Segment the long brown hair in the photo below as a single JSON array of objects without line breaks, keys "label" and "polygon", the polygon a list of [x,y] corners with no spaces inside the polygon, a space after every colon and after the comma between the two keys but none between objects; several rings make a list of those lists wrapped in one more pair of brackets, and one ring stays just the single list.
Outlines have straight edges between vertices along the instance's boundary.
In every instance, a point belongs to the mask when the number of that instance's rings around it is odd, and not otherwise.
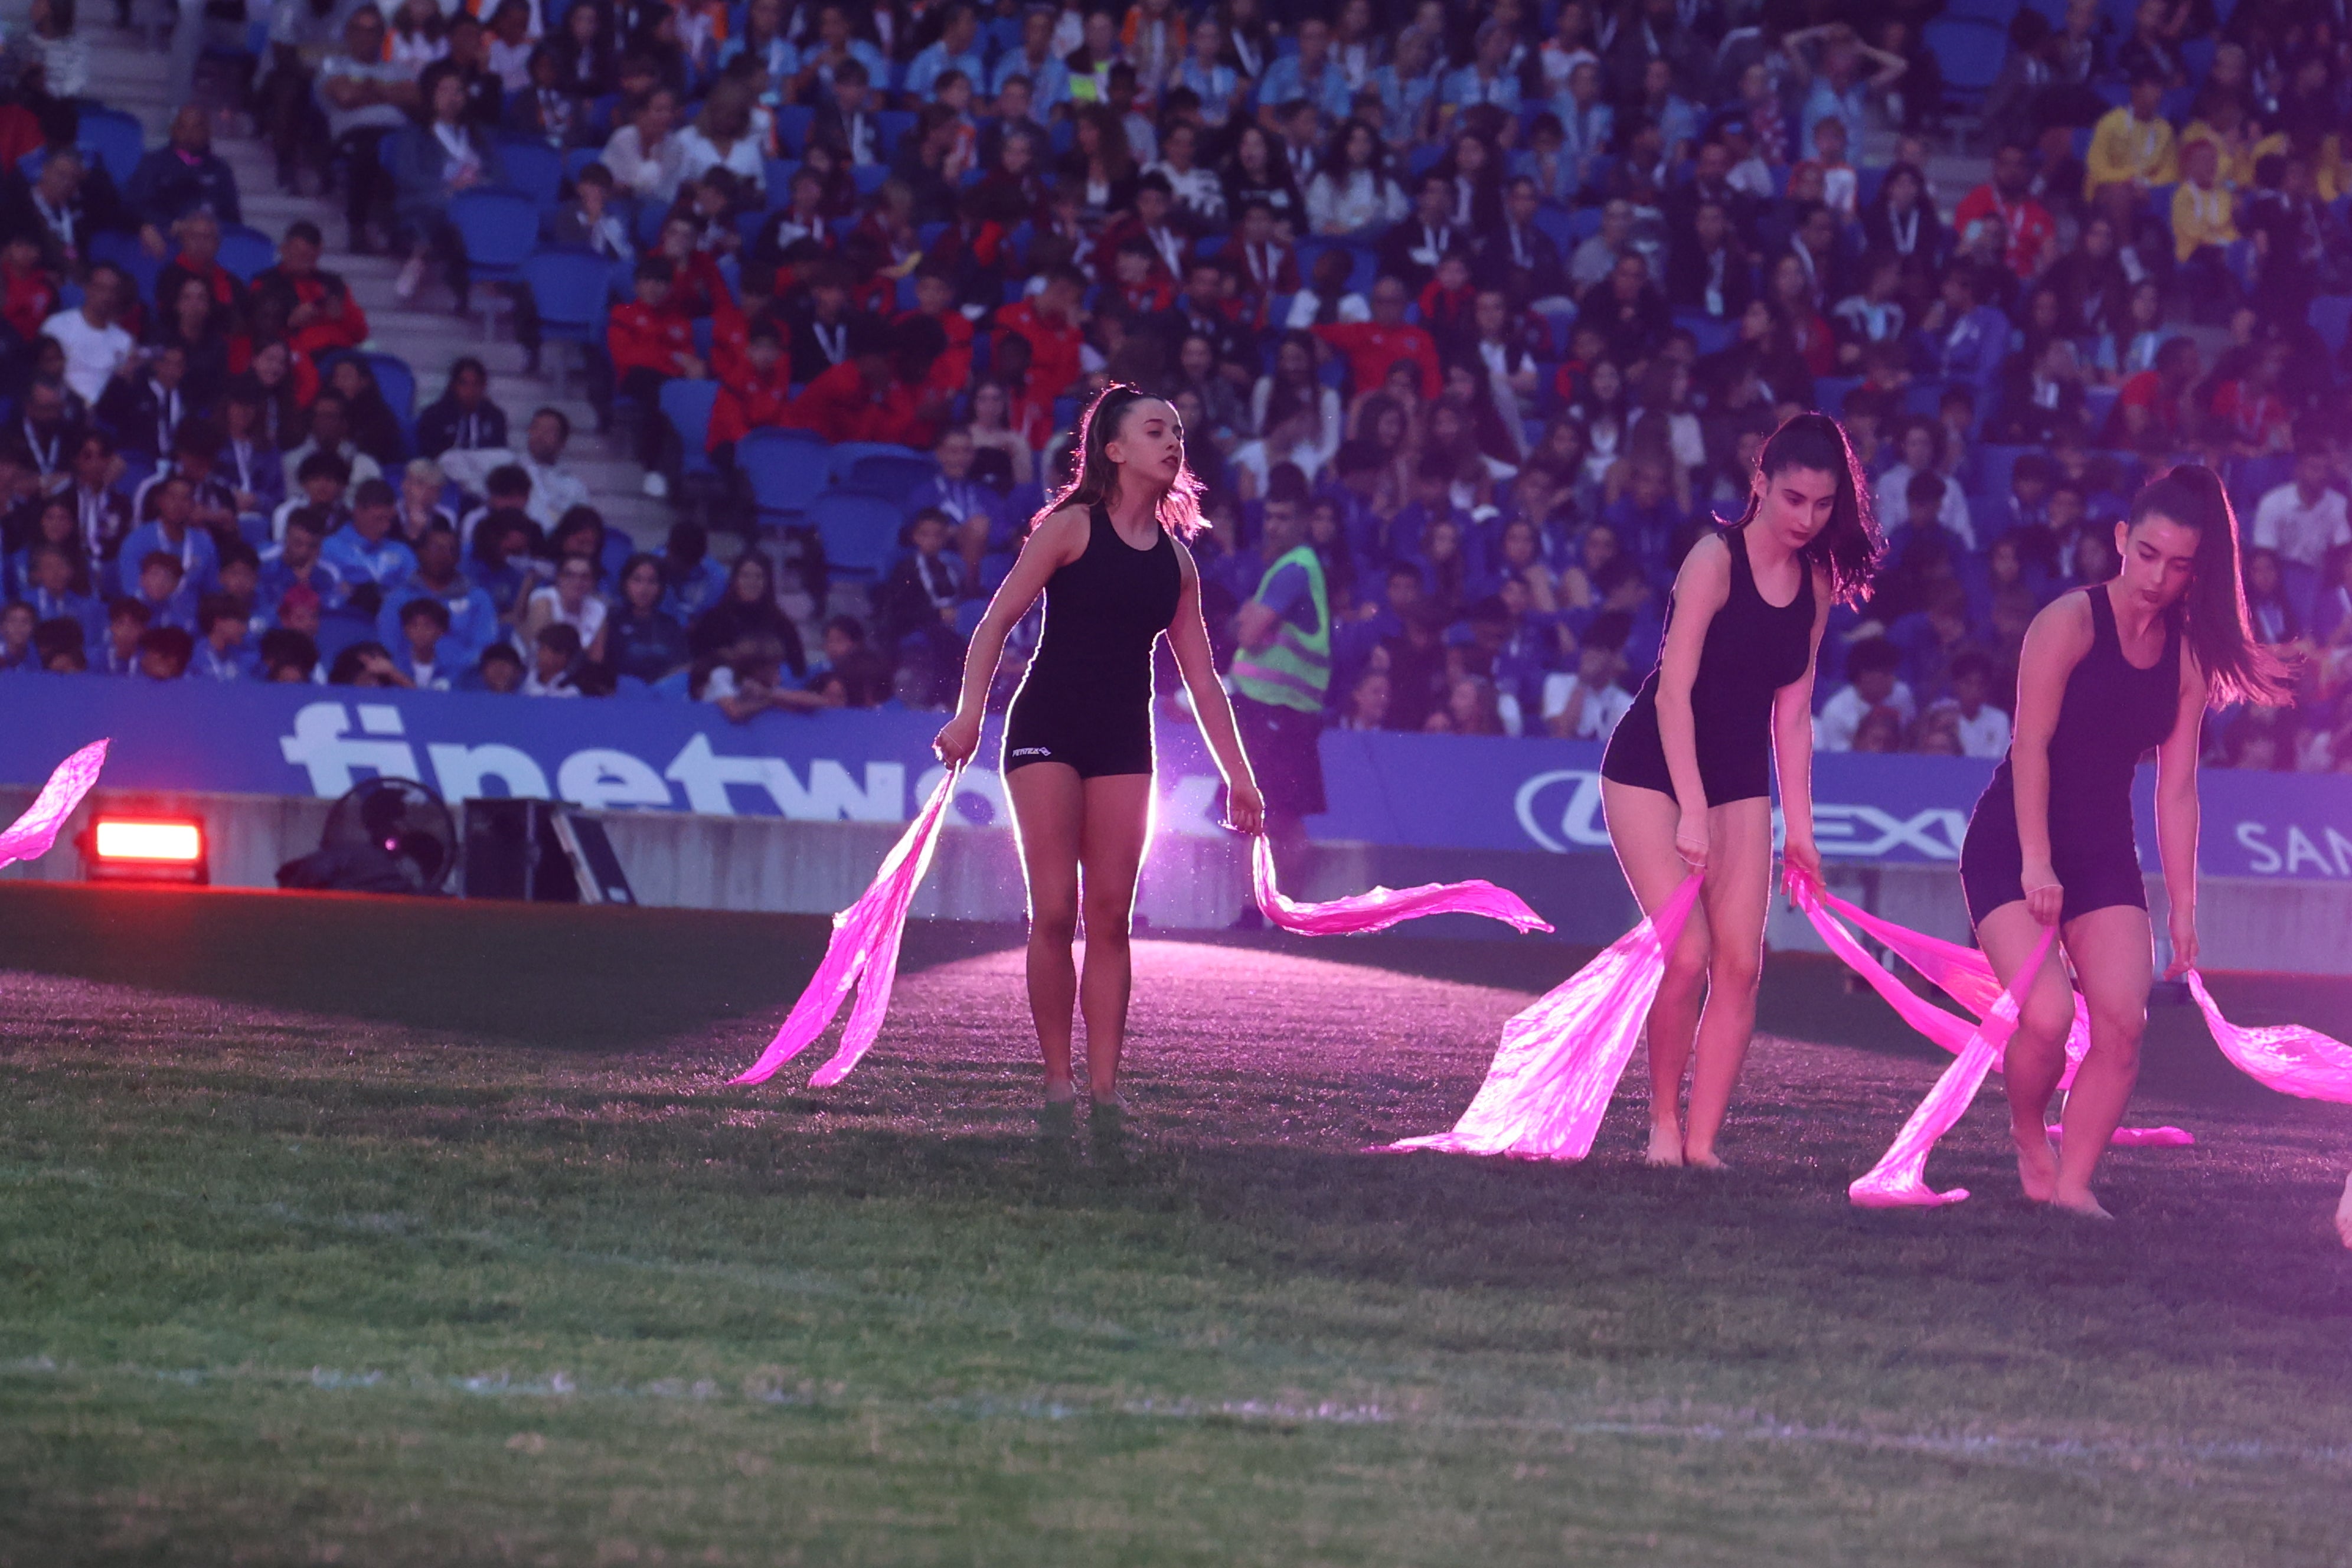
[{"label": "long brown hair", "polygon": [[[1827,572],[1833,602],[1859,602],[1869,590],[1887,547],[1873,511],[1869,489],[1843,426],[1828,414],[1810,412],[1793,415],[1769,437],[1759,451],[1756,470],[1768,479],[1793,467],[1832,474],[1838,484],[1829,521],[1801,552],[1801,559]],[[1761,500],[1751,490],[1746,509],[1734,526],[1744,525],[1756,516]]]},{"label": "long brown hair", "polygon": [[[1139,402],[1163,400],[1129,383],[1113,383],[1103,389],[1081,416],[1075,447],[1076,465],[1072,479],[1053,494],[1030,521],[1032,530],[1054,512],[1066,506],[1111,506],[1118,497],[1118,468],[1107,455],[1108,443],[1116,438],[1127,414]],[[1203,487],[1186,460],[1159,503],[1155,514],[1161,526],[1181,540],[1191,541],[1206,524],[1199,507]]]},{"label": "long brown hair", "polygon": [[2136,527],[2149,515],[2159,515],[2198,532],[2189,585],[2175,612],[2208,682],[2210,704],[2217,707],[2238,701],[2280,706],[2292,700],[2293,671],[2286,660],[2254,638],[2242,582],[2239,532],[2234,512],[2220,477],[2204,465],[2182,463],[2141,488],[2130,509],[2129,526]]}]

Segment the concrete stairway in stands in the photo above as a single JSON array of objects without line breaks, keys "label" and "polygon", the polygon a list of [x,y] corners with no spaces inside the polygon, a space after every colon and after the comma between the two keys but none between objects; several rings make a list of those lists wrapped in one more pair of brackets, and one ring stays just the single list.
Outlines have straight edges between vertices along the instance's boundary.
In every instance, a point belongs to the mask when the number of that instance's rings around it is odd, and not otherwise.
[{"label": "concrete stairway in stands", "polygon": [[[280,192],[270,147],[260,138],[215,131],[215,148],[236,171],[245,222],[277,240],[295,220],[316,222],[327,244],[321,266],[342,275],[370,319],[372,349],[400,357],[416,374],[419,410],[441,395],[451,363],[467,354],[480,359],[490,372],[492,398],[508,413],[517,444],[532,412],[542,405],[559,408],[572,420],[575,431],[563,466],[584,482],[604,521],[647,548],[659,548],[673,515],[670,504],[642,494],[644,474],[619,432],[600,437],[571,345],[549,345],[541,374],[524,374],[524,356],[503,317],[496,339],[486,341],[479,313],[459,319],[448,290],[436,280],[404,305],[393,292],[400,263],[390,256],[359,256],[350,251],[340,195],[310,195]],[[110,105],[138,115],[148,129],[150,146],[158,144],[177,105],[169,101],[165,55],[151,48],[141,32],[120,30],[85,9],[79,28],[91,44],[92,94]],[[564,395],[559,398],[551,371],[560,356],[573,356]]]}]

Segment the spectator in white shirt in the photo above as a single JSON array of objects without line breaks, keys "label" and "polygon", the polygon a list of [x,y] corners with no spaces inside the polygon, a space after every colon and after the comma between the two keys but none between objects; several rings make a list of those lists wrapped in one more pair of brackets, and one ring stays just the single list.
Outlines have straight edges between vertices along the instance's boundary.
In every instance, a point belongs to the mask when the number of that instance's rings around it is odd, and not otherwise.
[{"label": "spectator in white shirt", "polygon": [[67,356],[63,378],[75,394],[94,407],[110,379],[131,366],[136,344],[131,335],[116,322],[116,317],[131,289],[130,279],[119,267],[102,261],[92,268],[84,287],[84,300],[79,309],[57,312],[42,322],[42,334],[58,342]]},{"label": "spectator in white shirt", "polygon": [[560,622],[541,626],[532,642],[532,668],[520,688],[525,696],[575,698],[582,694],[573,680],[572,672],[581,660],[583,647],[578,632],[572,626]]},{"label": "spectator in white shirt", "polygon": [[[1605,742],[1633,700],[1619,681],[1625,666],[1622,647],[1612,644],[1603,629],[1596,626],[1580,646],[1575,672],[1555,671],[1545,678],[1542,693],[1542,715],[1548,732],[1558,738]],[[1621,637],[1627,623],[1622,614],[1604,617],[1614,622]]]},{"label": "spectator in white shirt", "polygon": [[591,663],[603,658],[603,634],[609,607],[595,593],[597,569],[594,562],[584,556],[567,556],[558,563],[554,583],[531,592],[518,627],[519,637],[530,646],[545,627],[559,625],[572,627]]},{"label": "spectator in white shirt", "polygon": [[590,504],[590,493],[582,479],[560,468],[572,429],[567,416],[555,408],[542,407],[534,414],[526,431],[525,451],[519,465],[530,478],[532,489],[526,510],[541,527],[551,530],[564,514],[575,507]]},{"label": "spectator in white shirt", "polygon": [[2335,477],[2325,448],[2307,444],[2297,450],[2294,480],[2271,490],[2258,501],[2249,542],[2252,547],[2274,550],[2282,559],[2318,571],[2330,551],[2352,542],[2352,521],[2348,521],[2346,495],[2330,485]]},{"label": "spectator in white shirt", "polygon": [[1968,503],[1958,483],[1940,471],[1941,426],[1933,418],[1919,416],[1905,423],[1900,438],[1901,461],[1879,476],[1874,496],[1875,512],[1885,531],[1891,537],[1911,521],[1914,508],[1909,490],[1916,477],[1933,476],[1940,498],[1935,519],[1971,551],[1978,544]]},{"label": "spectator in white shirt", "polygon": [[1866,717],[1881,708],[1889,709],[1906,731],[1916,716],[1916,703],[1907,686],[1897,676],[1904,658],[1900,649],[1882,637],[1857,641],[1848,651],[1846,662],[1848,683],[1830,699],[1815,720],[1815,748],[1824,752],[1853,751],[1856,733]]},{"label": "spectator in white shirt", "polygon": [[677,99],[667,88],[658,88],[646,97],[630,123],[614,132],[604,149],[601,161],[613,175],[622,194],[667,205],[674,198],[684,171],[686,150],[683,142],[672,132],[677,115]]},{"label": "spectator in white shirt", "polygon": [[1930,712],[1947,712],[1951,717],[1963,756],[1996,761],[2007,752],[2011,734],[2011,715],[1989,700],[1996,675],[1992,660],[1981,651],[1968,649],[1954,656],[1949,671],[1951,696],[1932,706]]}]

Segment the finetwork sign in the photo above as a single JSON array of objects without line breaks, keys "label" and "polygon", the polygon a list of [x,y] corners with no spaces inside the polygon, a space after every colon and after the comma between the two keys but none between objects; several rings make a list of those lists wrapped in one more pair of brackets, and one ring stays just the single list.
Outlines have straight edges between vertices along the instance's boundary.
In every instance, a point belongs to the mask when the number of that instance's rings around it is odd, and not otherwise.
[{"label": "finetwork sign", "polygon": [[[885,823],[905,821],[944,775],[929,747],[942,716],[895,709],[768,715],[737,725],[711,705],[622,699],[563,701],[478,694],[21,675],[0,678],[0,784],[36,784],[67,753],[100,735],[112,738],[108,787],[333,798],[374,774],[416,779],[454,801],[487,796],[558,797],[590,808]],[[1607,853],[1599,746],[1583,742],[1330,731],[1321,738],[1329,810],[1308,824],[1318,839],[1459,849]],[[1862,860],[1952,865],[1990,763],[1954,758],[1826,753],[1814,759],[1815,836],[1824,854]],[[2200,855],[2208,875],[2352,880],[2352,777],[2206,771],[2200,782],[2206,826]],[[1157,725],[1157,832],[1218,835],[1221,782],[1196,729],[1164,711]],[[1009,824],[994,721],[959,789],[958,816],[973,826]],[[2155,868],[2151,778],[2144,769],[2137,800],[2141,843]]]}]

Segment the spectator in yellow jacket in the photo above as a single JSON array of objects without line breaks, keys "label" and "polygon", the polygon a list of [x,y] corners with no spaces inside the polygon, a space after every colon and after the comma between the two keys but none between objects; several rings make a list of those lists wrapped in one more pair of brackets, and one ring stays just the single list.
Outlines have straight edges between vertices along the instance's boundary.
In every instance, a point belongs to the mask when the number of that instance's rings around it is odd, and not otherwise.
[{"label": "spectator in yellow jacket", "polygon": [[2189,142],[2181,154],[2184,176],[2174,191],[2170,216],[2176,255],[2200,319],[2223,320],[2239,289],[2226,260],[2225,248],[2238,240],[2234,194],[2220,182],[2220,146],[2209,139]]},{"label": "spectator in yellow jacket", "polygon": [[2097,122],[2085,159],[2085,195],[2116,219],[2120,235],[2134,232],[2134,212],[2150,187],[2172,183],[2179,177],[2174,128],[2158,111],[2165,87],[2162,77],[2144,71],[2132,82],[2129,103],[2110,111]]}]

